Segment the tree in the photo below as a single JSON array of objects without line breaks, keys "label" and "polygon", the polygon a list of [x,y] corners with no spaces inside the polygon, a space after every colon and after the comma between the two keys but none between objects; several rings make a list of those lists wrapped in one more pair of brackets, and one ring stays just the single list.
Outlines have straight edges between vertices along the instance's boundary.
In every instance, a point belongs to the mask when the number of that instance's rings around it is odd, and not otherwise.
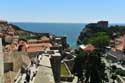
[{"label": "tree", "polygon": [[[102,63],[101,58],[101,54],[100,50],[97,50],[97,49],[91,52],[87,52],[83,51],[82,53],[80,50],[77,56],[76,55],[74,68],[75,74],[76,72],[78,77],[81,81],[82,83],[83,77],[83,73],[85,73],[86,82],[89,82],[89,78],[90,79],[90,83],[103,83],[103,80],[104,82],[106,76],[105,76],[106,74],[104,73],[105,69],[105,65],[106,64]],[[84,70],[87,72],[82,71]]]},{"label": "tree", "polygon": [[[91,52],[90,52],[88,56],[89,56],[88,60],[89,58],[88,62],[90,63],[86,65],[88,65],[86,69],[88,70],[86,70],[88,75],[88,76],[85,77],[88,79],[90,79],[90,83],[102,83],[103,81],[104,79],[105,81],[105,72],[104,74],[105,68],[105,64],[101,62],[101,52],[99,50],[95,50]],[[86,81],[88,81],[87,79]]]},{"label": "tree", "polygon": [[83,62],[87,60],[85,60],[87,57],[87,52],[85,52],[81,50],[80,50],[76,52],[77,56],[74,61],[75,62],[74,67],[73,73],[78,77],[78,81],[84,82],[83,81],[84,78],[83,77],[83,70],[85,69],[84,64],[86,62]]},{"label": "tree", "polygon": [[92,37],[88,38],[86,38],[83,42],[83,43],[88,44],[92,44],[96,47],[102,49],[109,44],[109,37],[106,32],[99,32],[97,33]]}]

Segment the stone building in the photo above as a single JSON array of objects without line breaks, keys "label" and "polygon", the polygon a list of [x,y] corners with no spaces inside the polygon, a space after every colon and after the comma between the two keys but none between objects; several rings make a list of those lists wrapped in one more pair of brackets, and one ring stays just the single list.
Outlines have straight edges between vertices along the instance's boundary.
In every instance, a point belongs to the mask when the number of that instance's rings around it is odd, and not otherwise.
[{"label": "stone building", "polygon": [[91,23],[85,26],[88,27],[93,27],[104,28],[108,28],[108,21],[99,21],[96,23]]},{"label": "stone building", "polygon": [[107,28],[108,26],[108,21],[99,21],[97,24],[97,26],[103,28]]},{"label": "stone building", "polygon": [[55,41],[55,46],[60,47],[60,45],[63,49],[68,47],[67,40],[68,39],[64,36],[57,36],[56,38],[55,36],[54,43]]},{"label": "stone building", "polygon": [[36,40],[28,40],[27,45],[28,45],[27,52],[35,52],[43,50],[47,50],[45,49],[49,48],[53,46],[51,42],[50,41]]}]

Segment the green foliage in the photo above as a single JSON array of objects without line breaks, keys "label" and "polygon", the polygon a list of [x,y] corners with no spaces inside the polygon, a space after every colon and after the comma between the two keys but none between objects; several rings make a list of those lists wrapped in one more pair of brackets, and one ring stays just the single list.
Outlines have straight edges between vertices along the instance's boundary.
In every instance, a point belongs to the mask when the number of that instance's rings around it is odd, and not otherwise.
[{"label": "green foliage", "polygon": [[125,70],[118,69],[114,72],[116,72],[116,74],[123,76],[125,76]]},{"label": "green foliage", "polygon": [[103,48],[104,46],[108,45],[109,41],[109,37],[106,32],[99,32],[97,33],[92,37],[84,39],[83,43],[88,44],[89,44],[89,43],[94,45],[99,48]]},{"label": "green foliage", "polygon": [[65,65],[66,64],[61,64],[61,75],[68,76],[69,74],[68,70]]},{"label": "green foliage", "polygon": [[[95,34],[99,32],[101,32],[100,36],[101,35],[102,36],[107,35],[108,36],[108,39],[113,39],[117,37],[125,34],[125,26],[121,26],[115,25],[117,26],[111,26],[107,28],[91,27],[93,26],[89,27],[87,27],[87,26],[82,30],[79,37],[78,38],[77,44],[79,45],[80,44],[85,44],[89,42],[87,41],[92,42],[95,44],[96,40],[96,39],[92,37],[95,37]],[[106,38],[107,38],[107,37],[103,37]],[[105,33],[107,34],[104,34]],[[89,39],[90,38],[92,39]]]},{"label": "green foliage", "polygon": [[109,30],[108,28],[108,33],[114,33],[114,31],[117,35],[121,35],[125,34],[125,26],[121,26],[115,25],[117,26],[110,26]]},{"label": "green foliage", "polygon": [[[87,82],[88,82],[89,78],[91,82],[89,83],[102,83],[102,80],[103,82],[106,78],[106,74],[104,73],[105,69],[105,65],[106,64],[102,63],[101,58],[101,54],[100,50],[97,49],[91,52],[86,52],[82,50],[79,50],[79,52],[77,52],[77,55],[75,59],[74,72],[74,73],[78,73],[76,74],[81,81],[83,78],[83,72],[85,73],[86,81]],[[85,70],[86,72],[83,71]]]},{"label": "green foliage", "polygon": [[113,80],[116,80],[117,76],[116,74],[113,74],[112,77]]},{"label": "green foliage", "polygon": [[111,72],[117,75],[124,76],[125,76],[125,70],[123,70],[119,68],[117,68],[114,64],[112,67],[111,65],[111,70],[112,68]]}]

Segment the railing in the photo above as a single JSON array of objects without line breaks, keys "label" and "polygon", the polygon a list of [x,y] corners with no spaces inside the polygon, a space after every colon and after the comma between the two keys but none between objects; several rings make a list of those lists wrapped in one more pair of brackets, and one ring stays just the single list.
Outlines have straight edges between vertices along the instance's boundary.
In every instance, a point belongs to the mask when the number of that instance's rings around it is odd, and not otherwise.
[{"label": "railing", "polygon": [[15,78],[14,79],[14,83],[18,83],[21,78],[21,72],[20,74],[21,69],[19,69],[17,74]]},{"label": "railing", "polygon": [[121,76],[117,75],[117,78],[115,83],[125,83]]},{"label": "railing", "polygon": [[119,51],[116,52],[110,51],[106,53],[110,54],[109,55],[114,57],[115,58],[119,60],[124,60],[125,58],[125,54]]}]

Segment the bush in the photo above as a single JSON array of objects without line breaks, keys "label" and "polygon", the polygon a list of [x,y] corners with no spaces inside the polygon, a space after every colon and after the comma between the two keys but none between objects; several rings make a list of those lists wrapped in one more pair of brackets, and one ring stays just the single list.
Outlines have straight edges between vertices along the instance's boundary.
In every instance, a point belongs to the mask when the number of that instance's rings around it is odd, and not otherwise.
[{"label": "bush", "polygon": [[116,74],[123,76],[125,76],[125,70],[118,69],[117,71],[116,69]]}]

